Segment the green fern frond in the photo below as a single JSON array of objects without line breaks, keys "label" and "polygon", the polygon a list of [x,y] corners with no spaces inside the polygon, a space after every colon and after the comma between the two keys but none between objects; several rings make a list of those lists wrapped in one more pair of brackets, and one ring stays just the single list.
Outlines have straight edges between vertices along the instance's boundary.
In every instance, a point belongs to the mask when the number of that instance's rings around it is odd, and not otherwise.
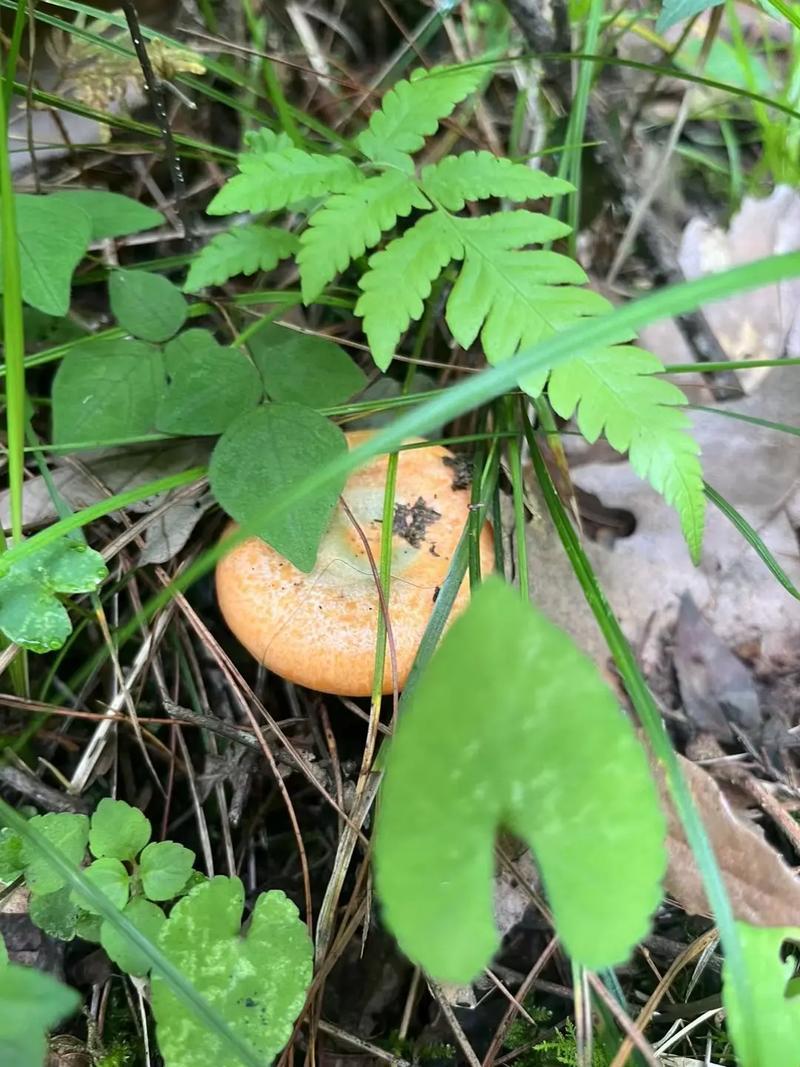
[{"label": "green fern frond", "polygon": [[405,233],[369,259],[369,270],[359,282],[362,293],[354,310],[362,319],[374,360],[380,369],[385,370],[391,361],[398,343],[411,321],[419,319],[423,313],[425,299],[429,296],[432,284],[449,262],[463,256],[463,245],[449,220],[443,213],[433,212],[422,217]]},{"label": "green fern frond", "polygon": [[206,210],[209,215],[221,215],[243,212],[260,213],[295,206],[306,199],[349,190],[363,180],[362,172],[346,157],[339,155],[326,155],[306,152],[292,146],[284,146],[277,150],[264,153],[260,151],[244,153],[239,160],[240,173],[231,178],[213,199]]},{"label": "green fern frond", "polygon": [[415,71],[408,80],[399,81],[383,97],[381,107],[372,114],[368,126],[356,139],[356,146],[372,161],[394,166],[408,173],[413,173],[413,163],[410,156],[422,147],[426,138],[435,132],[441,120],[450,115],[456,106],[478,88],[487,73],[480,67],[433,68],[429,71]]},{"label": "green fern frond", "polygon": [[414,208],[430,209],[431,205],[413,180],[401,172],[392,170],[367,179],[349,192],[333,196],[311,216],[308,227],[300,238],[301,249],[297,259],[300,270],[303,300],[307,305],[317,298],[327,284],[351,262],[379,243],[383,233],[393,228],[399,218],[408,216]]},{"label": "green fern frond", "polygon": [[297,250],[298,241],[294,235],[283,229],[254,224],[240,226],[216,236],[203,248],[192,262],[184,287],[185,292],[191,293],[211,285],[222,285],[230,278],[240,274],[251,275],[260,270],[266,271],[274,269],[278,262],[293,254]]},{"label": "green fern frond", "polygon": [[565,419],[575,415],[579,431],[590,442],[594,442],[602,433],[617,452],[628,452],[631,465],[639,476],[647,480],[679,514],[684,536],[693,559],[698,560],[701,548],[706,504],[698,445],[688,432],[689,420],[680,407],[687,402],[682,390],[657,375],[663,368],[661,362],[651,353],[632,345],[618,345],[593,351],[552,369],[548,385],[548,396],[553,409]]},{"label": "green fern frond", "polygon": [[287,134],[283,131],[274,131],[265,126],[254,130],[245,132],[244,139],[247,151],[240,154],[239,159],[248,154],[259,154],[264,155],[287,148],[292,147],[293,143]]},{"label": "green fern frond", "polygon": [[507,158],[497,157],[486,151],[469,151],[457,156],[448,156],[438,163],[424,167],[421,173],[421,185],[426,194],[448,211],[460,211],[468,201],[497,197],[519,202],[566,194],[575,190],[570,183],[522,164],[514,163]]},{"label": "green fern frond", "polygon": [[608,305],[599,295],[579,287],[585,283],[586,275],[576,262],[563,255],[543,250],[518,250],[527,245],[555,240],[569,231],[566,225],[547,216],[522,210],[470,219],[447,217],[464,244],[464,263],[447,302],[446,319],[450,331],[462,347],[469,347],[480,334],[486,356],[492,364],[508,358],[522,345],[530,345],[576,319],[605,311]]}]

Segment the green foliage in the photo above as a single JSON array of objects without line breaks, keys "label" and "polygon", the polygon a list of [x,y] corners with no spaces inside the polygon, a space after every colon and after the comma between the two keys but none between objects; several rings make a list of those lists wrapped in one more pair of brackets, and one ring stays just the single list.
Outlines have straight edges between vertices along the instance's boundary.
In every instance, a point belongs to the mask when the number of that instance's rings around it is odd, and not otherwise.
[{"label": "green foliage", "polygon": [[[227,513],[240,523],[249,522],[262,513],[267,500],[277,498],[310,470],[320,467],[347,450],[345,437],[337,426],[312,410],[297,404],[270,403],[236,419],[217,442],[209,468],[210,483],[215,496]],[[306,501],[304,507],[259,525],[256,533],[301,570],[308,572],[313,568],[319,544],[344,483],[341,477]],[[265,465],[264,456],[270,456],[270,462]]]},{"label": "green foliage", "polygon": [[15,881],[24,871],[23,847],[21,838],[8,827],[3,827],[0,831],[0,883],[9,884]]},{"label": "green foliage", "polygon": [[720,4],[724,0],[664,0],[659,17],[656,24],[657,33],[663,33],[679,22],[693,17]]},{"label": "green foliage", "polygon": [[193,293],[207,286],[224,284],[228,279],[240,274],[251,275],[259,271],[271,271],[278,262],[293,254],[297,247],[297,238],[286,230],[254,224],[237,227],[212,239],[193,260],[184,287],[185,292]]},{"label": "green foliage", "polygon": [[[122,910],[128,902],[130,890],[130,876],[124,864],[118,859],[106,857],[94,861],[86,867],[83,873],[86,879],[103,892],[106,897],[117,909]],[[73,892],[73,901],[90,914],[100,914],[92,903],[78,892]]]},{"label": "green foliage", "polygon": [[[99,928],[99,940],[110,959],[125,972],[136,977],[143,978],[149,973],[151,964],[146,956],[114,927],[104,921]],[[158,905],[140,896],[131,899],[123,910],[124,916],[131,921],[134,926],[151,941],[155,943],[166,919],[163,911]]]},{"label": "green foliage", "polygon": [[60,648],[71,632],[69,616],[58,595],[94,591],[108,574],[101,556],[74,536],[68,536],[32,554],[0,577],[0,630],[8,639],[33,652],[45,652]]},{"label": "green foliage", "polygon": [[126,196],[103,190],[78,189],[62,191],[51,195],[50,200],[58,201],[81,209],[89,216],[91,227],[91,240],[97,240],[126,236],[148,230],[161,225],[164,221],[163,214]]},{"label": "green foliage", "polygon": [[136,338],[151,342],[163,342],[175,335],[185,322],[188,314],[188,306],[179,289],[162,275],[139,271],[116,269],[110,274],[108,287],[111,308],[120,326]]},{"label": "green foliage", "polygon": [[100,443],[153,433],[156,409],[164,387],[163,355],[158,349],[141,341],[118,340],[90,341],[85,344],[72,348],[61,362],[55,376],[52,390],[53,408],[53,436],[55,443]]},{"label": "green foliage", "polygon": [[98,804],[91,818],[88,844],[92,855],[98,859],[111,858],[131,861],[148,843],[151,836],[151,826],[149,821],[141,811],[122,801],[103,798]]},{"label": "green foliage", "polygon": [[775,928],[757,927],[741,922],[737,924],[748,977],[749,1004],[743,1002],[730,975],[727,965],[723,969],[723,1004],[727,1012],[728,1029],[740,1067],[775,1067],[779,1064],[794,1067],[800,1064],[800,998],[791,986],[797,963],[795,958],[782,959],[781,950],[785,941],[800,945],[800,928]]},{"label": "green foliage", "polygon": [[435,132],[441,120],[449,115],[458,104],[478,88],[487,74],[481,66],[471,67],[434,68],[428,72],[415,71],[409,80],[400,81],[384,95],[380,108],[373,112],[368,127],[356,138],[356,146],[373,162],[389,165],[409,173],[413,172],[413,162],[410,156],[422,147],[426,137]]},{"label": "green foliage", "polygon": [[[89,215],[80,206],[52,197],[19,194],[15,196],[20,263],[22,298],[26,303],[49,315],[64,316],[69,311],[72,275],[85,253],[90,242],[92,227]],[[2,289],[2,277],[0,273],[0,292]]]},{"label": "green foliage", "polygon": [[413,180],[400,171],[391,170],[368,178],[348,192],[330,196],[310,218],[309,225],[300,238],[301,248],[296,260],[300,269],[303,300],[307,304],[318,298],[326,285],[368,249],[379,243],[384,233],[392,229],[399,219],[407,217],[414,208],[428,209],[431,205]]},{"label": "green foliage", "polygon": [[76,1010],[79,1003],[78,995],[48,975],[33,969],[9,963],[4,945],[0,954],[0,1063],[22,1067],[42,1067],[46,1053],[46,1035],[50,1028]]},{"label": "green foliage", "polygon": [[[585,287],[587,277],[574,259],[534,246],[553,242],[571,232],[568,226],[548,216],[521,209],[479,216],[459,214],[472,202],[493,197],[519,203],[568,193],[567,182],[484,151],[470,151],[415,170],[413,156],[448,114],[480,85],[484,71],[478,66],[418,72],[389,90],[354,145],[380,173],[364,175],[347,157],[304,153],[285,138],[264,130],[249,140],[249,150],[239,158],[239,171],[214,199],[210,211],[274,211],[288,206],[309,212],[297,259],[304,302],[312,302],[335,277],[388,236],[387,243],[372,254],[358,284],[362,292],[356,304],[377,367],[386,371],[409,325],[420,319],[437,278],[453,282],[446,303],[446,322],[456,342],[468,349],[479,339],[490,363],[500,362],[583,318],[604,315],[611,305]],[[686,401],[679,389],[655,378],[662,366],[653,356],[629,345],[589,348],[550,379],[556,411],[577,412],[579,425],[588,427],[593,441],[602,432],[618,451],[629,452],[632,465],[677,510],[692,557],[699,559],[705,513],[699,450],[688,432],[688,419],[677,409]],[[547,367],[535,376],[521,376],[520,385],[536,398],[548,381]],[[423,213],[394,237],[390,232],[414,211]],[[631,335],[622,333],[616,341],[628,342]]]},{"label": "green foliage", "polygon": [[[62,853],[64,857],[71,865],[76,866],[82,861],[87,846],[89,831],[89,819],[83,815],[67,813],[49,813],[31,818],[30,826]],[[63,878],[34,846],[26,841],[21,845],[24,862],[24,874],[27,887],[33,895],[48,895],[56,892],[66,886]]]},{"label": "green foliage", "polygon": [[365,387],[366,376],[339,345],[325,339],[300,333],[269,323],[250,339],[249,346],[254,362],[260,373],[267,393],[273,401],[302,403],[310,407],[322,407],[343,402]]},{"label": "green foliage", "polygon": [[311,197],[346,191],[363,179],[362,174],[350,160],[343,156],[308,153],[292,146],[283,144],[275,150],[244,154],[239,161],[239,174],[230,179],[209,204],[208,213],[214,215],[226,215],[243,211],[266,212],[294,206]]},{"label": "green foliage", "polygon": [[51,937],[64,941],[70,941],[76,936],[77,924],[81,914],[77,905],[73,902],[69,889],[65,887],[55,892],[44,895],[31,895],[29,905],[29,917],[36,926]]},{"label": "green foliage", "polygon": [[[295,906],[279,891],[259,895],[245,934],[241,932],[244,890],[239,879],[217,877],[197,887],[175,905],[159,936],[161,949],[253,1049],[262,1062],[269,1063],[287,1042],[305,999],[312,972],[312,946],[305,926],[299,918]],[[177,998],[162,977],[152,975],[152,1007],[157,1026],[157,1039],[166,1067],[239,1067],[219,1040],[206,1030]]]},{"label": "green foliage", "polygon": [[244,411],[257,405],[261,398],[263,390],[261,379],[253,363],[239,350],[219,345],[207,330],[194,329],[182,332],[165,347],[164,362],[167,382],[156,415],[156,427],[164,433],[191,435],[216,435],[222,433],[234,419]]},{"label": "green foliage", "polygon": [[468,982],[487,964],[498,942],[492,916],[493,842],[502,825],[530,843],[541,872],[560,939],[573,959],[593,969],[621,963],[647,930],[649,919],[659,901],[665,863],[664,822],[645,756],[630,725],[590,661],[569,640],[510,587],[492,577],[479,588],[465,614],[455,621],[415,688],[392,741],[387,762],[375,844],[376,884],[387,922],[405,953],[438,979]]},{"label": "green foliage", "polygon": [[176,896],[184,889],[193,867],[195,855],[192,851],[177,843],[169,841],[151,843],[144,849],[140,858],[139,874],[145,895],[152,901],[166,901]]}]

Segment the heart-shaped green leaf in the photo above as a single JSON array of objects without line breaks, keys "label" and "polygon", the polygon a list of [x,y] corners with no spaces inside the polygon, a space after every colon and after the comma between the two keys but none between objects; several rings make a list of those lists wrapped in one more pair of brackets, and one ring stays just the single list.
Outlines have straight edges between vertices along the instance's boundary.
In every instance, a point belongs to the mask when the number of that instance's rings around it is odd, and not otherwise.
[{"label": "heart-shaped green leaf", "polygon": [[55,376],[52,391],[53,415],[53,436],[55,443],[101,443],[151,433],[155,430],[155,412],[164,387],[163,359],[160,350],[142,342],[126,340],[99,341],[87,340],[85,344],[72,348],[62,361]]},{"label": "heart-shaped green leaf", "polygon": [[[69,813],[48,813],[31,819],[29,824],[32,829],[37,831],[62,853],[67,861],[77,867],[83,859],[88,840],[89,822],[87,816]],[[25,841],[22,848],[25,865],[25,881],[32,894],[43,895],[54,893],[66,885],[62,877],[32,842]]]},{"label": "heart-shaped green leaf", "polygon": [[800,945],[800,928],[778,928],[756,927],[741,922],[737,926],[745,967],[750,1001],[743,1003],[726,963],[723,969],[723,1003],[727,1011],[728,1028],[736,1053],[736,1062],[743,1067],[800,1067],[800,998],[790,986],[795,970],[795,960],[782,958],[781,951],[785,940]]},{"label": "heart-shaped green leaf", "polygon": [[[312,972],[312,946],[305,926],[299,918],[296,907],[278,890],[261,895],[256,902],[245,936],[240,933],[245,892],[240,880],[218,876],[198,886],[175,905],[158,939],[162,951],[265,1064],[269,1064],[289,1039],[295,1021],[302,1008]],[[166,1067],[240,1067],[225,1045],[176,997],[165,980],[155,973],[152,979],[152,1008],[157,1024],[157,1039]]]},{"label": "heart-shaped green leaf", "polygon": [[236,417],[259,403],[263,392],[263,385],[256,367],[242,351],[220,346],[209,331],[194,329],[183,332],[166,346],[164,356],[167,386],[158,408],[156,419],[157,428],[165,433],[189,435],[214,435],[222,433]]},{"label": "heart-shaped green leaf", "polygon": [[[277,499],[289,488],[345,451],[347,447],[344,436],[337,426],[314,411],[301,405],[272,403],[259,407],[236,420],[219,439],[212,456],[209,473],[211,487],[220,505],[238,522],[245,523],[264,512],[268,499]],[[343,479],[304,499],[302,506],[263,523],[255,532],[302,571],[313,569],[319,544],[344,483]]]},{"label": "heart-shaped green leaf", "polygon": [[90,851],[97,858],[109,857],[121,860],[132,860],[149,842],[151,834],[151,823],[140,810],[124,802],[107,798],[102,798],[91,818],[89,840]]},{"label": "heart-shaped green leaf", "polygon": [[468,610],[453,624],[416,687],[391,744],[379,813],[375,851],[377,888],[384,905],[386,920],[406,954],[440,980],[469,981],[487,964],[499,941],[492,917],[493,845],[497,830],[504,826],[530,843],[539,866],[560,937],[572,958],[594,969],[621,963],[647,930],[649,918],[659,902],[665,862],[664,821],[646,759],[633,730],[590,660],[577,650],[572,641],[499,579],[488,579],[476,593]]}]

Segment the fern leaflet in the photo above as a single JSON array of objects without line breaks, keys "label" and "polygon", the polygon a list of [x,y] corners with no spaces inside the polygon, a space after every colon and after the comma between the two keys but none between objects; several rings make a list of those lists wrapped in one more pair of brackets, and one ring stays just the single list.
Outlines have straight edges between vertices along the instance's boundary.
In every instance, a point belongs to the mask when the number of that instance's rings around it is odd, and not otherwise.
[{"label": "fern leaflet", "polygon": [[254,224],[237,227],[214,237],[200,252],[192,262],[184,287],[185,292],[195,292],[207,286],[224,284],[228,279],[239,274],[250,275],[259,270],[267,271],[273,269],[279,261],[293,254],[298,246],[297,238],[286,230]]},{"label": "fern leaflet", "polygon": [[316,299],[327,284],[353,260],[378,243],[384,232],[392,228],[400,217],[406,217],[414,208],[429,209],[431,205],[419,190],[415,182],[401,172],[392,170],[367,179],[349,192],[333,196],[311,216],[308,227],[300,238],[301,249],[297,261],[300,268],[303,300],[307,304]]},{"label": "fern leaflet", "polygon": [[514,163],[508,159],[495,156],[486,151],[469,151],[457,156],[448,156],[438,163],[424,167],[421,173],[421,185],[426,194],[448,211],[462,210],[467,201],[498,197],[520,202],[570,193],[574,188],[567,182],[522,164]]},{"label": "fern leaflet", "polygon": [[616,345],[576,357],[552,370],[548,385],[548,395],[553,409],[565,419],[575,415],[579,431],[591,443],[602,434],[618,452],[628,452],[631,465],[640,477],[647,479],[679,514],[684,535],[693,558],[697,563],[701,547],[706,503],[698,445],[687,431],[689,420],[679,406],[686,404],[686,397],[680,389],[657,375],[663,366],[654,355],[633,345]]},{"label": "fern leaflet", "polygon": [[276,150],[266,152],[256,151],[243,154],[238,163],[240,173],[231,178],[213,199],[206,210],[209,215],[221,215],[243,212],[257,213],[282,209],[302,203],[306,199],[349,190],[364,179],[360,170],[345,156],[309,153],[291,146],[284,146]]},{"label": "fern leaflet", "polygon": [[485,76],[485,71],[479,67],[456,68],[415,71],[409,80],[398,81],[384,96],[381,107],[372,114],[368,126],[356,139],[356,146],[372,161],[394,166],[408,173],[413,173],[413,162],[409,155],[422,148],[426,136],[435,133],[440,121],[452,113],[457,105],[478,88]]},{"label": "fern leaflet", "polygon": [[429,296],[432,284],[449,262],[463,256],[463,246],[446,216],[439,212],[432,212],[419,219],[412,228],[369,259],[370,269],[359,282],[362,292],[354,312],[363,318],[363,324],[375,362],[384,371],[392,360],[397,344],[410,322],[420,318],[424,309],[424,300]]}]

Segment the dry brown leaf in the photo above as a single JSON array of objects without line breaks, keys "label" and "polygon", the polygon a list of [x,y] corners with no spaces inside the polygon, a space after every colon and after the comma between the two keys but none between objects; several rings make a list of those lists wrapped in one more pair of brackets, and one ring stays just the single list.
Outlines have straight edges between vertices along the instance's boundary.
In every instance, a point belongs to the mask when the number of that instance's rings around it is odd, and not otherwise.
[{"label": "dry brown leaf", "polygon": [[[680,764],[699,814],[706,828],[729,895],[735,919],[759,926],[796,926],[800,912],[800,882],[780,856],[757,831],[736,816],[711,775],[694,763],[679,756]],[[674,808],[667,795],[663,770],[654,767],[668,819],[668,866],[664,888],[688,913],[710,915],[710,910],[697,866]]]}]

